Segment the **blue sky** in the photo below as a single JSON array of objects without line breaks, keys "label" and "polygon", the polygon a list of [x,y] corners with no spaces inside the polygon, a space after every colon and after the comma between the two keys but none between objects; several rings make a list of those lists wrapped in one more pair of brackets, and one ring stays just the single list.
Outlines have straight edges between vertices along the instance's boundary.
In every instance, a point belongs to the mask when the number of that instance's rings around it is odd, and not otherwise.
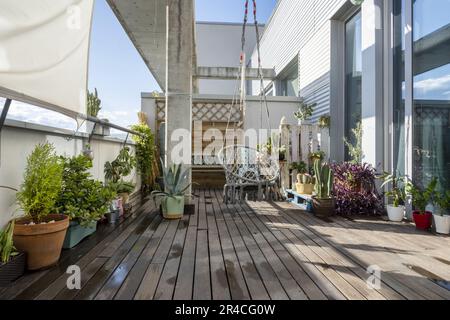
[{"label": "blue sky", "polygon": [[[95,6],[90,55],[89,76],[89,90],[97,88],[102,101],[103,108],[99,116],[108,118],[112,122],[124,126],[128,126],[138,121],[136,114],[140,110],[141,102],[140,92],[151,92],[160,89],[146,66],[109,7],[104,0],[97,0]],[[196,19],[200,21],[242,22],[243,17],[244,0],[196,0]],[[60,114],[15,102],[11,108],[9,118],[39,123],[62,128],[75,129],[76,125],[75,121]],[[277,0],[258,0],[258,20],[262,23],[267,21],[272,12]]]}]

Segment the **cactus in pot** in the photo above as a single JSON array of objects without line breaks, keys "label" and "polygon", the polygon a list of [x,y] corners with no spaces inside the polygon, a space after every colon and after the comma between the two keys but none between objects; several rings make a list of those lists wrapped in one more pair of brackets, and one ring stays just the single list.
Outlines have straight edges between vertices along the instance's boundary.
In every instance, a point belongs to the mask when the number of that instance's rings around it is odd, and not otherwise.
[{"label": "cactus in pot", "polygon": [[333,171],[329,164],[323,164],[321,160],[317,159],[314,163],[315,183],[315,194],[313,197],[313,208],[316,215],[321,216],[329,216],[334,214],[335,208],[335,200],[332,195],[333,191],[334,179]]}]

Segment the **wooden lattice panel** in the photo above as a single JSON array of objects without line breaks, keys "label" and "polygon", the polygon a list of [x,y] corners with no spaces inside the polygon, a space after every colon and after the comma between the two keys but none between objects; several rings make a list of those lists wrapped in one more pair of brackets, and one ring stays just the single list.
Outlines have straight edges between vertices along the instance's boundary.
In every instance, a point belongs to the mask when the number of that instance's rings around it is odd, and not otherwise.
[{"label": "wooden lattice panel", "polygon": [[[193,102],[192,112],[193,120],[196,121],[219,122],[228,122],[230,113],[230,108],[232,109],[231,114],[230,122],[234,123],[238,123],[242,121],[242,114],[239,105],[234,105],[233,107],[231,103],[203,102]],[[156,113],[158,121],[165,121],[165,102],[161,101],[156,103]]]}]

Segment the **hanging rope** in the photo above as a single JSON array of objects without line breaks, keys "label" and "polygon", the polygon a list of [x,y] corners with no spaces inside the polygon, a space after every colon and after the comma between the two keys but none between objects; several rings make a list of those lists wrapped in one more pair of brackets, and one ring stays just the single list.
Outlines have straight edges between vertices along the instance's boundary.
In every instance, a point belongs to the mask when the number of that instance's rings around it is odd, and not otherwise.
[{"label": "hanging rope", "polygon": [[[268,130],[271,129],[270,118],[270,113],[268,105],[267,98],[264,88],[264,78],[261,58],[260,41],[260,35],[259,24],[257,18],[257,5],[256,0],[252,0],[253,6],[253,12],[256,35],[256,39],[258,71],[258,76],[260,84],[260,126],[262,129],[263,117],[263,109],[265,106],[266,112]],[[228,131],[232,117],[232,113],[237,102],[237,96],[239,89],[239,78],[241,81],[241,85],[245,78],[245,74],[243,74],[243,70],[245,67],[245,55],[246,33],[249,10],[249,0],[246,0],[244,6],[244,15],[241,39],[241,45],[240,62],[239,71],[237,75],[236,86],[229,112],[226,130]],[[243,112],[245,105],[245,96],[241,87],[240,94],[240,112]]]}]

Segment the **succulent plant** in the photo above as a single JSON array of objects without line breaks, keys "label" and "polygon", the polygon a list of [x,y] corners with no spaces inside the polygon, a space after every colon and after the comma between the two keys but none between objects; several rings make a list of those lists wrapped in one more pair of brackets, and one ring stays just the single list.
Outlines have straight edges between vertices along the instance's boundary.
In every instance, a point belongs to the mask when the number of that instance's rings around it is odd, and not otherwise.
[{"label": "succulent plant", "polygon": [[316,181],[315,184],[315,189],[316,195],[318,199],[328,199],[332,197],[333,185],[333,171],[330,166],[331,165],[326,164],[322,164],[322,162],[317,159],[314,163],[314,169]]}]

